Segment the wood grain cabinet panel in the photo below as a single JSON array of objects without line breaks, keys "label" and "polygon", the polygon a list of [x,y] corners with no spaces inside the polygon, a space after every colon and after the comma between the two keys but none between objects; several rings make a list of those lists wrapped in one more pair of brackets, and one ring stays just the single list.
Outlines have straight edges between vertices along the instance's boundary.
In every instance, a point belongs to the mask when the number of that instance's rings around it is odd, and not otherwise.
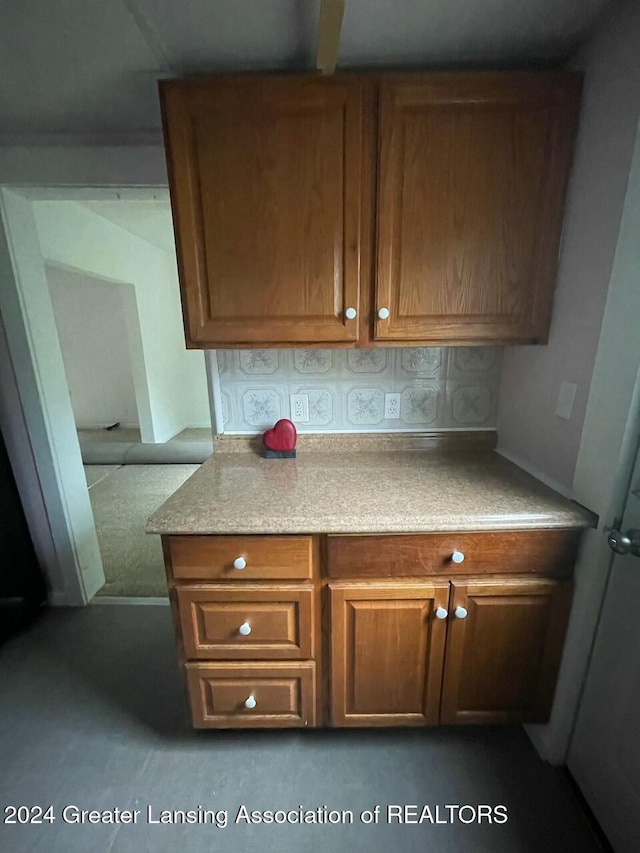
[{"label": "wood grain cabinet panel", "polygon": [[384,76],[380,87],[378,221],[376,309],[388,308],[389,318],[375,320],[376,341],[422,341],[436,343],[545,342],[548,334],[565,195],[578,110],[580,78],[564,73],[445,73]]},{"label": "wood grain cabinet panel", "polygon": [[445,621],[435,618],[436,608],[446,606],[448,595],[448,583],[351,584],[346,583],[330,583],[331,623],[331,716],[334,726],[397,726],[437,724],[446,626]]},{"label": "wood grain cabinet panel", "polygon": [[[167,537],[172,575],[176,580],[216,580],[223,581],[308,579],[312,577],[313,565],[313,540],[311,536],[169,536]],[[236,560],[240,568],[235,567]]]},{"label": "wood grain cabinet panel", "polygon": [[[570,607],[570,584],[547,580],[515,580],[453,582],[448,628],[441,710],[441,723],[478,723],[545,722],[549,716]],[[457,607],[463,610],[461,619],[456,614]]]},{"label": "wood grain cabinet panel", "polygon": [[277,587],[256,584],[220,585],[183,585],[176,590],[186,658],[221,659],[305,659],[314,657],[315,633],[312,584]]},{"label": "wood grain cabinet panel", "polygon": [[[457,532],[426,534],[368,535],[334,535],[328,537],[327,558],[329,577],[336,578],[424,576],[424,575],[527,574],[563,577],[571,574],[579,541],[579,531],[558,529],[533,531]],[[452,560],[455,551],[464,558],[460,563]]]},{"label": "wood grain cabinet panel", "polygon": [[315,708],[315,662],[308,661],[271,663],[249,662],[194,662],[186,664],[187,683],[194,727],[200,728],[312,727],[316,725]]},{"label": "wood grain cabinet panel", "polygon": [[[180,663],[185,670],[193,723],[196,728],[316,726],[324,724],[367,727],[546,722],[550,712],[571,603],[571,573],[580,531],[562,530],[457,532],[388,535],[264,536],[163,536],[171,601],[177,632]],[[247,565],[241,570],[230,569],[232,556],[244,553]],[[454,549],[465,552],[461,564],[450,560]],[[319,568],[320,554],[325,564],[321,575]]]},{"label": "wood grain cabinet panel", "polygon": [[249,344],[356,342],[358,335],[358,318],[346,319],[346,308],[359,309],[362,186],[363,82],[357,78],[320,78],[312,76],[247,75],[161,83],[172,204],[188,346],[197,347]]}]

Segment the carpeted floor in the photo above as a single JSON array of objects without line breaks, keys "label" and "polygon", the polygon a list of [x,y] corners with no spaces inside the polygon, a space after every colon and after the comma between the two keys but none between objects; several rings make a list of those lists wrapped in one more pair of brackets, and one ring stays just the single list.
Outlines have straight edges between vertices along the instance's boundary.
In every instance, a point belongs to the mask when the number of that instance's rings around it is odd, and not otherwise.
[{"label": "carpeted floor", "polygon": [[123,596],[146,597],[167,596],[160,537],[144,534],[146,519],[200,466],[177,464],[170,465],[85,466],[88,482],[94,481],[89,490],[107,584],[97,593],[102,596]]},{"label": "carpeted floor", "polygon": [[106,477],[108,476],[118,469],[119,465],[87,465],[84,469],[88,488],[90,489]]}]

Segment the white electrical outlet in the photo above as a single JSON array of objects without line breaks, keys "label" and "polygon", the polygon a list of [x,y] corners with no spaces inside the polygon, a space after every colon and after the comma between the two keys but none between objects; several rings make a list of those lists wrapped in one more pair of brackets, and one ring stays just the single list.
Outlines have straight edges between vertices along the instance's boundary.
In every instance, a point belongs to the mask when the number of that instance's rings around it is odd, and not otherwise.
[{"label": "white electrical outlet", "polygon": [[400,419],[400,413],[401,393],[385,393],[384,400],[384,419]]},{"label": "white electrical outlet", "polygon": [[577,384],[564,381],[561,384],[556,407],[555,414],[564,419],[569,420],[571,416],[577,389]]},{"label": "white electrical outlet", "polygon": [[309,398],[307,394],[290,394],[290,400],[291,420],[301,423],[309,421]]}]

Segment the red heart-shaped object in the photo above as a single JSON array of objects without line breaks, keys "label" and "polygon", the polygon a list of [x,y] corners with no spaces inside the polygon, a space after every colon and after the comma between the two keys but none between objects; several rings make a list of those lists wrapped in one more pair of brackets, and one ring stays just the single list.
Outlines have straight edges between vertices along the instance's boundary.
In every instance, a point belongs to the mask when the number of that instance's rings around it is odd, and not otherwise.
[{"label": "red heart-shaped object", "polygon": [[266,448],[273,451],[292,451],[296,448],[297,432],[294,423],[288,419],[282,419],[275,423],[273,428],[266,431],[263,436],[263,443]]}]

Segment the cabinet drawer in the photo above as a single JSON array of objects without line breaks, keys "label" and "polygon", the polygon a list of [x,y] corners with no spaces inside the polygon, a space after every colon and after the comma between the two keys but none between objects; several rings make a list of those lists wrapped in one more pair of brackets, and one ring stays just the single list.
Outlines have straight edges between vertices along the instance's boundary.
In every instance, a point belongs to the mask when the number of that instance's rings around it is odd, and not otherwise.
[{"label": "cabinet drawer", "polygon": [[219,663],[186,663],[187,682],[194,726],[198,728],[245,727],[284,727],[315,726],[315,663],[311,661],[301,662],[264,663],[257,662]]},{"label": "cabinet drawer", "polygon": [[174,579],[211,579],[215,580],[274,579],[308,579],[312,577],[312,537],[280,536],[169,536],[169,547],[172,571]]},{"label": "cabinet drawer", "polygon": [[313,587],[310,583],[279,588],[253,584],[233,585],[209,585],[180,586],[176,590],[186,658],[222,659],[306,659],[314,656]]},{"label": "cabinet drawer", "polygon": [[[567,576],[571,574],[577,550],[579,531],[569,530],[542,530],[538,531],[504,531],[469,533],[443,533],[387,536],[328,536],[328,573],[331,578],[386,577],[415,576],[435,574],[458,575],[516,573]],[[454,552],[458,552],[464,556],[463,562],[454,562]]]}]

